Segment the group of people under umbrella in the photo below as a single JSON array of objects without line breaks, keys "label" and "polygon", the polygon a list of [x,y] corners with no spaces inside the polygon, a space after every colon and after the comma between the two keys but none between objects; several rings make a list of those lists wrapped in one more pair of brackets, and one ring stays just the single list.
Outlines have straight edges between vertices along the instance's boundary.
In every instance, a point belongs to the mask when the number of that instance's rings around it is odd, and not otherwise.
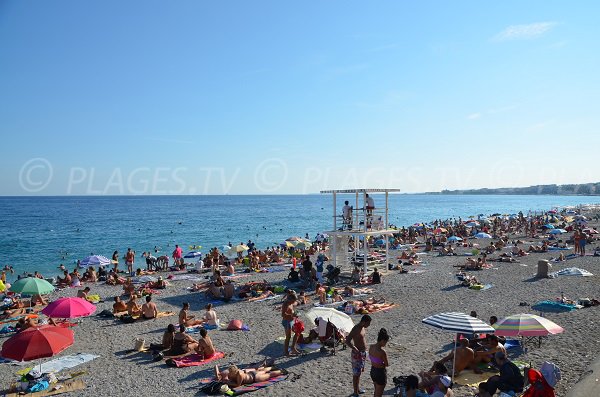
[{"label": "group of people under umbrella", "polygon": [[[430,316],[421,321],[426,324],[445,331],[455,333],[452,372],[452,383],[456,374],[457,341],[463,335],[493,334],[497,336],[530,338],[535,337],[541,338],[549,335],[562,333],[564,329],[548,319],[532,314],[522,313],[506,317],[491,326],[479,319],[464,313],[450,312]],[[497,352],[494,357],[501,373],[491,377],[485,382],[479,384],[479,396],[493,395],[498,391],[508,393],[523,392],[523,378],[520,374],[520,370],[510,361],[505,352]],[[532,385],[534,381],[540,384],[548,393],[543,396],[554,396],[552,388],[538,370],[528,369],[525,374]],[[533,387],[528,395],[535,396]],[[507,379],[517,379],[514,383]]]}]

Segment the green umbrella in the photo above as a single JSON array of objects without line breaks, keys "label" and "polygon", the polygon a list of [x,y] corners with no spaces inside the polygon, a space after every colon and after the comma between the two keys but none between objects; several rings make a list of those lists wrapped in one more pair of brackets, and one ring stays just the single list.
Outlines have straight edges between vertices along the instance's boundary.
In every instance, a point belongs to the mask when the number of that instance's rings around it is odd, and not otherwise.
[{"label": "green umbrella", "polygon": [[10,289],[11,291],[20,293],[28,295],[40,294],[41,295],[48,294],[54,291],[54,286],[47,281],[46,280],[33,277],[26,277],[28,278],[23,278],[13,283]]}]

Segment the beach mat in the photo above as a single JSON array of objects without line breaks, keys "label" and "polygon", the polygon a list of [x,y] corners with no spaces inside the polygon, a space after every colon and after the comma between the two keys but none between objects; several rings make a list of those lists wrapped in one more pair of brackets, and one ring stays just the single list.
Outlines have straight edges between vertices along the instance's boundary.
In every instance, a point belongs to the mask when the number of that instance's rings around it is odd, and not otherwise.
[{"label": "beach mat", "polygon": [[[12,392],[5,394],[5,397],[18,397],[23,395],[37,397],[51,396],[56,395],[78,391],[86,388],[85,382],[81,379],[77,379],[61,382],[62,383],[52,385],[52,387],[46,390],[38,392],[33,393],[21,394],[18,392]],[[58,385],[63,386],[58,389],[54,390]]]},{"label": "beach mat", "polygon": [[[267,387],[284,380],[287,379],[288,375],[282,375],[277,376],[263,382],[257,382],[252,384],[244,385],[231,389],[233,392],[233,394],[227,394],[229,395],[233,395],[235,396],[247,393],[256,391]],[[215,380],[211,378],[206,378],[200,380],[201,385],[207,384]]]},{"label": "beach mat", "polygon": [[[317,342],[312,342],[314,343],[306,344],[302,344],[298,343],[297,346],[298,350],[299,350],[305,353],[310,353],[319,351],[322,345],[321,343]],[[283,345],[285,341],[285,337],[280,337],[276,339],[277,342]],[[290,342],[291,344],[291,339]]]},{"label": "beach mat", "polygon": [[[91,361],[101,356],[91,354],[83,353],[78,354],[60,357],[47,362],[40,365],[35,366],[35,368],[40,368],[42,373],[59,372],[65,369],[69,369],[77,366],[84,363]],[[17,372],[17,375],[24,375],[28,373],[33,367],[28,367],[30,368],[25,368]]]},{"label": "beach mat", "polygon": [[214,355],[207,359],[203,359],[199,354],[193,354],[189,355],[179,358],[172,359],[168,359],[168,361],[172,362],[172,366],[179,368],[184,367],[200,366],[225,357],[225,354],[222,352],[216,352]]},{"label": "beach mat", "polygon": [[476,387],[480,383],[486,381],[491,377],[495,375],[496,373],[489,372],[485,372],[481,374],[476,373],[471,370],[464,370],[459,375],[454,377],[454,383],[461,385]]}]

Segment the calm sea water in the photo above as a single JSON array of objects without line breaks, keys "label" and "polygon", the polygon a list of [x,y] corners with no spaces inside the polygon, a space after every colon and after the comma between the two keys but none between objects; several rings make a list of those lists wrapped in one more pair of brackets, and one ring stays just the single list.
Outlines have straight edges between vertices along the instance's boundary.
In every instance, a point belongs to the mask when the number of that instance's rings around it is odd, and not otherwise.
[{"label": "calm sea water", "polygon": [[[236,244],[251,239],[260,247],[275,245],[291,236],[309,233],[312,238],[315,233],[332,229],[332,200],[330,195],[290,195],[286,196],[149,196],[75,197],[0,197],[0,241],[1,265],[12,264],[17,272],[40,270],[45,275],[55,274],[57,266],[62,263],[71,269],[76,261],[92,253],[110,257],[115,249],[122,255],[129,246],[139,254],[157,246],[170,255],[176,243],[187,249],[191,245],[201,245],[204,252],[211,247],[221,247],[229,242]],[[599,202],[593,197],[561,196],[482,196],[390,195],[390,224],[405,225],[436,219],[480,214],[525,212],[529,210],[546,210],[556,207]],[[382,205],[383,197],[375,195],[376,206]],[[343,196],[338,199],[340,213]]]}]

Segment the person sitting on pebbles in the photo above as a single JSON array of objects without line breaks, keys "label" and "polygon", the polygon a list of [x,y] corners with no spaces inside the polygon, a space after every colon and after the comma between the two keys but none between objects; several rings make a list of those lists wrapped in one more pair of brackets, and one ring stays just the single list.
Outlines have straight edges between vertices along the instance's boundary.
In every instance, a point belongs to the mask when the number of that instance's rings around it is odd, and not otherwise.
[{"label": "person sitting on pebbles", "polygon": [[133,294],[127,304],[127,311],[130,316],[137,316],[141,315],[142,311],[142,310],[138,303],[137,302],[137,295]]}]

